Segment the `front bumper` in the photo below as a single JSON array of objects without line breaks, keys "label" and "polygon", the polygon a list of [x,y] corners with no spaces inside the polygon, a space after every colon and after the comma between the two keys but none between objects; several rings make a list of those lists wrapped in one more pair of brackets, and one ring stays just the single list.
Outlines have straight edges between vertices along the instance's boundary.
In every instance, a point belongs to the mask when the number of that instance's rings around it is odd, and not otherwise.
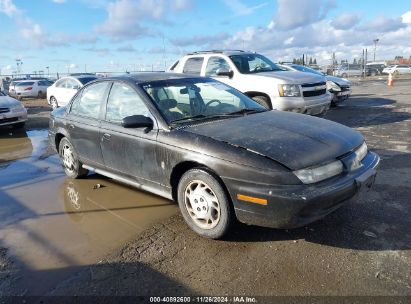
[{"label": "front bumper", "polygon": [[[254,184],[232,180],[225,180],[232,198],[236,215],[239,221],[247,224],[275,228],[294,228],[303,226],[322,218],[340,207],[358,194],[360,190],[370,189],[374,182],[378,165],[380,160],[378,155],[372,152],[368,152],[367,156],[362,160],[362,167],[354,171],[343,173],[338,176],[325,181],[310,185],[268,185]],[[238,199],[238,194],[259,198],[266,200],[267,204],[261,204],[249,202]]]},{"label": "front bumper", "polygon": [[322,95],[311,97],[279,97],[274,101],[273,106],[275,109],[283,111],[290,111],[303,114],[316,115],[324,113],[329,109],[332,97],[330,93],[326,92],[328,93]]},{"label": "front bumper", "polygon": [[6,126],[18,123],[22,123],[26,121],[27,121],[27,111],[25,108],[18,112],[12,112],[12,111],[4,113],[0,113],[0,126]]}]

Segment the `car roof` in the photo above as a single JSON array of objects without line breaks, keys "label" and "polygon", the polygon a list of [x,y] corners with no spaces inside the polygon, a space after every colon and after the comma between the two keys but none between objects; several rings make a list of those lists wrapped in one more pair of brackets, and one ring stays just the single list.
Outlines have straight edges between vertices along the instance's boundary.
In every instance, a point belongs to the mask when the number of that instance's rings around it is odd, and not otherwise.
[{"label": "car roof", "polygon": [[229,56],[233,55],[250,54],[255,54],[255,52],[252,52],[240,50],[208,50],[204,51],[200,51],[188,53],[186,54],[187,56],[196,55],[223,54]]},{"label": "car roof", "polygon": [[121,80],[130,81],[136,83],[142,83],[154,81],[168,80],[179,79],[196,78],[200,78],[202,79],[205,77],[202,77],[194,75],[182,74],[178,73],[158,72],[143,72],[139,73],[127,74],[123,75],[114,77],[103,78],[100,80]]}]

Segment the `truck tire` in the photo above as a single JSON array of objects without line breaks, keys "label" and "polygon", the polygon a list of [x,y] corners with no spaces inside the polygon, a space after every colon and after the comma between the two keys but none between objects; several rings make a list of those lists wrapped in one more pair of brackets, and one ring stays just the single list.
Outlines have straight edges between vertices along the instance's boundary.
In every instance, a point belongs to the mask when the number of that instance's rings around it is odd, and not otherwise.
[{"label": "truck tire", "polygon": [[267,109],[272,109],[271,105],[269,103],[268,99],[266,97],[262,96],[255,96],[251,98],[258,103],[263,106]]}]

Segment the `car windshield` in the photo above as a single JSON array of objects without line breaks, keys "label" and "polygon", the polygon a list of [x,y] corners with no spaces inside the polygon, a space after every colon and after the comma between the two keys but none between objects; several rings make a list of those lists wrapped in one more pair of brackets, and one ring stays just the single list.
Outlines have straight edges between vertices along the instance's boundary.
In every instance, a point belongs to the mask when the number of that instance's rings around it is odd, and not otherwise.
[{"label": "car windshield", "polygon": [[78,78],[78,79],[84,86],[87,83],[92,81],[98,79],[97,77],[81,77],[83,78]]},{"label": "car windshield", "polygon": [[253,113],[266,111],[266,109],[251,99],[234,89],[220,82],[209,79],[189,78],[177,79],[158,81],[146,83],[140,85],[151,98],[169,124],[177,124],[199,120],[235,117]]},{"label": "car windshield", "polygon": [[324,76],[324,74],[320,72],[309,67],[297,65],[292,65],[293,68],[299,71],[303,72],[307,72],[319,75]]},{"label": "car windshield", "polygon": [[243,54],[239,55],[233,55],[229,56],[241,74],[246,74],[257,73],[261,72],[274,71],[284,71],[284,70],[267,58],[259,54]]}]

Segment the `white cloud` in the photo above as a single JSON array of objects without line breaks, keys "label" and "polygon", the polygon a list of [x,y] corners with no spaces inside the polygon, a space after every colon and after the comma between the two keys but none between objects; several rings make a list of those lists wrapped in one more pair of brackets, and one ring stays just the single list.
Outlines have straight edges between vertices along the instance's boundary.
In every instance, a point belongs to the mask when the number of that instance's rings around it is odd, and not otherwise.
[{"label": "white cloud", "polygon": [[252,14],[255,11],[267,5],[268,3],[269,2],[265,2],[255,6],[248,6],[239,0],[223,0],[224,3],[234,12],[236,16],[243,16]]},{"label": "white cloud", "polygon": [[21,11],[16,7],[12,1],[13,0],[0,0],[0,12],[6,14],[7,16],[12,17],[21,13]]},{"label": "white cloud", "polygon": [[313,23],[321,20],[325,18],[328,12],[331,8],[335,7],[334,1],[330,0],[313,0],[309,1],[303,0],[277,0],[278,8],[277,12],[273,18],[273,23],[271,26],[281,30],[290,30],[294,29],[298,27],[306,26]]},{"label": "white cloud", "polygon": [[141,0],[118,0],[108,4],[107,8],[108,16],[107,20],[102,24],[96,27],[96,32],[110,36],[114,41],[118,41],[152,35],[154,34],[154,30],[142,25],[142,21],[155,20],[156,22],[167,23],[166,16],[170,14],[170,11],[179,11],[187,9],[191,7],[191,0],[153,0],[149,1]]},{"label": "white cloud", "polygon": [[65,0],[52,0],[52,2],[59,4],[65,3],[67,1]]},{"label": "white cloud", "polygon": [[388,18],[384,16],[379,16],[359,27],[360,30],[368,31],[372,31],[380,33],[395,31],[406,26],[406,24],[402,22],[402,20],[400,17],[396,18]]},{"label": "white cloud", "polygon": [[333,21],[332,19],[331,25],[336,29],[342,29],[344,30],[349,29],[357,25],[360,20],[360,18],[357,14],[351,13],[346,13],[336,17]]},{"label": "white cloud", "polygon": [[409,11],[405,13],[400,17],[402,18],[402,22],[406,24],[411,24],[411,11]]}]

